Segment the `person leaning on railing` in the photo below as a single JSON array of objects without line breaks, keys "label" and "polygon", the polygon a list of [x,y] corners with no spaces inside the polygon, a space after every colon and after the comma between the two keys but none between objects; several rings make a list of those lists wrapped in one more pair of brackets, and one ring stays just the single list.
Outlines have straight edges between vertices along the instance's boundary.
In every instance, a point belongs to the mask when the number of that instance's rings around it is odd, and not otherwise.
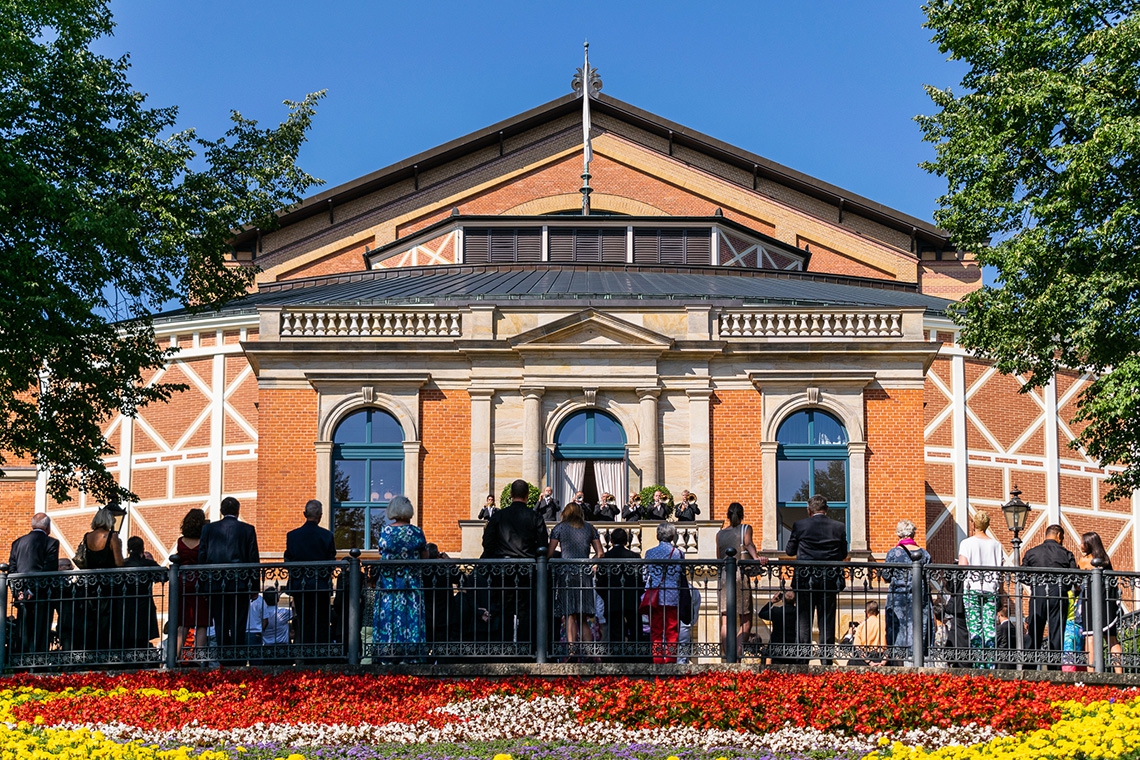
[{"label": "person leaning on railing", "polygon": [[[112,640],[112,612],[113,580],[102,577],[98,583],[87,586],[83,617],[83,637],[77,648],[88,650],[105,650],[110,648]],[[121,539],[114,532],[114,517],[105,506],[97,511],[91,522],[91,531],[85,534],[82,540],[86,547],[86,557],[85,570],[109,569],[122,566],[124,562]]]},{"label": "person leaning on railing", "polygon": [[[996,614],[1000,589],[999,579],[994,572],[966,571],[962,590],[962,601],[971,648],[994,648],[996,643]],[[999,542],[989,536],[987,532],[990,526],[990,516],[986,511],[976,510],[973,517],[974,533],[959,544],[958,567],[998,567],[1004,564],[1004,552]]]},{"label": "person leaning on railing", "polygon": [[418,571],[406,564],[413,560],[428,558],[426,538],[421,528],[410,523],[415,511],[407,496],[397,495],[392,498],[387,509],[387,516],[392,523],[380,529],[377,544],[381,560],[402,564],[389,567],[382,563],[378,569],[373,617],[374,643],[403,645],[424,644],[426,639],[424,599]]},{"label": "person leaning on railing", "polygon": [[[12,647],[13,652],[47,652],[49,645],[49,632],[51,620],[51,609],[47,584],[24,580],[18,587],[13,588],[17,620],[16,637]],[[47,513],[39,512],[32,516],[30,532],[12,543],[9,560],[9,573],[14,574],[55,572],[59,565],[59,541],[49,535],[51,528],[51,521]]]},{"label": "person leaning on railing", "polygon": [[[887,606],[894,614],[897,626],[893,640],[889,642],[894,647],[911,647],[913,643],[913,582],[910,565],[914,560],[926,565],[931,562],[931,555],[915,542],[916,526],[912,520],[904,519],[897,524],[896,531],[899,540],[896,546],[889,550],[885,558],[887,564],[906,564],[906,569],[884,570],[883,575],[889,582],[888,601]],[[921,630],[924,642],[928,640],[930,611],[931,602],[928,593],[923,589]]]},{"label": "person leaning on railing", "polygon": [[[1103,596],[1104,608],[1102,615],[1103,625],[1102,631],[1115,672],[1122,673],[1122,648],[1119,638],[1119,625],[1123,612],[1120,599],[1120,587],[1115,583],[1107,583]],[[1079,548],[1082,555],[1077,564],[1081,569],[1090,570],[1094,567],[1093,560],[1100,560],[1102,570],[1113,571],[1112,563],[1098,533],[1094,532],[1087,532],[1082,535]],[[1090,665],[1094,656],[1093,642],[1091,593],[1087,587],[1081,593],[1081,615],[1084,627],[1083,635]]]},{"label": "person leaning on railing", "polygon": [[813,618],[817,621],[820,634],[820,644],[825,650],[820,659],[823,665],[831,665],[827,650],[834,648],[838,594],[846,587],[843,569],[834,567],[810,567],[802,565],[800,561],[829,562],[840,562],[846,559],[848,552],[846,525],[827,516],[828,505],[826,499],[817,494],[810,498],[807,505],[808,517],[794,522],[785,553],[798,559],[792,584],[797,593],[797,641],[800,646],[811,646]]},{"label": "person leaning on railing", "polygon": [[[724,560],[728,549],[735,550],[738,560],[760,560],[754,541],[752,526],[743,523],[745,512],[743,505],[738,502],[731,502],[725,514],[729,525],[716,533],[716,555],[718,560]],[[738,625],[737,656],[742,656],[744,647],[751,633],[752,621],[752,589],[750,576],[738,567],[736,578],[736,609],[738,621],[731,621]],[[724,569],[721,565],[718,581],[718,602],[720,617],[720,639],[722,647],[726,646],[728,631],[726,587]]]},{"label": "person leaning on railing", "polygon": [[661,560],[684,560],[684,553],[675,546],[677,531],[675,525],[666,522],[658,525],[656,532],[658,545],[645,552],[644,560],[659,560],[644,566],[645,591],[638,610],[649,617],[653,663],[660,664],[676,662],[676,647],[679,629],[680,582],[682,568],[680,564],[662,563]]}]

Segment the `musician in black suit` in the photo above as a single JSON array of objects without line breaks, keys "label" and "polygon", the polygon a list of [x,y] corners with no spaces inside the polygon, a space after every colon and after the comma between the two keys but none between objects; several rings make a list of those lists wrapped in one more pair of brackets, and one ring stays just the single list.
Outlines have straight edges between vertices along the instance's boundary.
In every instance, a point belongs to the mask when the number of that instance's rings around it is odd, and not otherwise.
[{"label": "musician in black suit", "polygon": [[[48,652],[52,607],[52,596],[47,582],[27,579],[13,585],[13,593],[17,611],[17,636],[15,652]],[[59,541],[50,536],[51,520],[45,513],[40,512],[33,515],[31,525],[32,531],[12,543],[9,561],[9,574],[57,572],[59,568]]]},{"label": "musician in black suit", "polygon": [[[255,527],[239,521],[240,502],[232,497],[225,497],[220,504],[221,520],[203,525],[199,546],[199,565],[214,565],[258,563],[260,558]],[[205,584],[210,591],[210,607],[218,643],[224,647],[232,647],[243,642],[249,610],[250,594],[260,588],[260,571],[254,569],[241,573],[236,580],[221,578],[218,572],[208,573]],[[234,661],[231,653],[229,660]]]},{"label": "musician in black suit", "polygon": [[546,486],[536,505],[536,509],[546,522],[554,522],[558,520],[561,509],[557,499],[554,497],[552,487]]},{"label": "musician in black suit", "polygon": [[[332,567],[316,568],[299,568],[290,572],[287,590],[293,601],[295,633],[296,644],[326,644],[330,642],[331,626],[331,583]],[[310,499],[304,507],[305,524],[287,533],[284,562],[316,562],[336,560],[336,551],[333,533],[320,525],[323,514],[323,504],[318,500]]]},{"label": "musician in black suit", "polygon": [[[835,628],[838,592],[846,587],[842,569],[796,566],[792,587],[797,593],[797,642],[801,645],[810,645],[812,641],[813,616],[820,631],[820,646],[835,646]],[[837,562],[845,560],[848,553],[847,531],[844,523],[831,519],[827,516],[828,502],[820,494],[810,497],[807,505],[808,517],[795,522],[785,552],[800,561]],[[825,665],[831,665],[831,658],[824,656],[820,661]]]}]

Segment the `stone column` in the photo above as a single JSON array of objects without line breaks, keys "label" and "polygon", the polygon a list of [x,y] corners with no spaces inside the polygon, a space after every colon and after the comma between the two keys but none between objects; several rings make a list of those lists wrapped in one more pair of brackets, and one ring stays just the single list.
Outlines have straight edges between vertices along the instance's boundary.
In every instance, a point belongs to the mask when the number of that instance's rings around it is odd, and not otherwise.
[{"label": "stone column", "polygon": [[333,494],[332,485],[332,457],[333,443],[329,441],[319,441],[314,443],[315,463],[316,471],[315,498],[321,501],[324,507],[323,526],[329,530],[333,530],[333,511],[331,503]]},{"label": "stone column", "polygon": [[496,390],[488,388],[468,388],[471,399],[471,489],[469,504],[472,519],[477,518],[477,511],[483,504],[487,495],[492,492],[491,481],[491,450],[492,426],[491,403]]},{"label": "stone column", "polygon": [[867,442],[848,442],[850,496],[849,497],[849,530],[851,555],[861,554],[866,555],[869,551],[867,528],[868,520],[866,498],[866,462]]},{"label": "stone column", "polygon": [[420,481],[420,463],[421,441],[403,441],[404,457],[404,475],[403,494],[411,500],[414,512],[413,512],[412,524],[420,524],[422,513]]},{"label": "stone column", "polygon": [[659,469],[660,455],[660,448],[658,434],[659,419],[658,414],[658,398],[661,388],[637,388],[637,393],[640,399],[640,464],[642,475],[641,487],[645,487],[658,484],[660,475]]},{"label": "stone column", "polygon": [[712,520],[712,506],[709,496],[711,462],[710,457],[710,398],[712,393],[711,389],[690,389],[686,391],[689,403],[690,433],[690,473],[689,490],[698,495],[699,502],[705,505],[701,519]]},{"label": "stone column", "polygon": [[779,444],[774,442],[760,442],[761,460],[761,467],[762,523],[760,551],[774,553],[778,551],[778,539],[780,530],[777,506],[777,455]]},{"label": "stone column", "polygon": [[523,479],[541,488],[545,455],[543,444],[544,421],[542,413],[542,397],[546,388],[540,387],[524,387],[519,390],[523,394],[522,475]]}]

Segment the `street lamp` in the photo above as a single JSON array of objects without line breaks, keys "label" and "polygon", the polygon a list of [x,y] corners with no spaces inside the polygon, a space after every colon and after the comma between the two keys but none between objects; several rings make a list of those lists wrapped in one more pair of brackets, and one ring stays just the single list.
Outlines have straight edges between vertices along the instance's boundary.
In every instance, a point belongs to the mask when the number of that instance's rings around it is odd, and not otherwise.
[{"label": "street lamp", "polygon": [[[1002,511],[1006,519],[1007,526],[1013,534],[1012,545],[1014,553],[1014,565],[1019,568],[1021,561],[1020,549],[1022,544],[1019,534],[1026,526],[1030,509],[1030,505],[1020,499],[1021,492],[1016,485],[1010,493],[1011,499],[1002,506]],[[1024,626],[1021,581],[1020,576],[1015,570],[1016,637],[1019,654],[1018,668],[1022,669],[1021,657],[1020,653],[1023,649]]]},{"label": "street lamp", "polygon": [[1016,486],[1010,493],[1012,498],[1001,507],[1009,529],[1014,535],[1012,542],[1016,566],[1020,566],[1020,552],[1021,542],[1019,534],[1026,527],[1030,506],[1019,498],[1022,492]]},{"label": "street lamp", "polygon": [[128,513],[126,509],[122,507],[119,501],[116,499],[107,504],[106,508],[113,518],[114,522],[113,533],[119,534]]}]

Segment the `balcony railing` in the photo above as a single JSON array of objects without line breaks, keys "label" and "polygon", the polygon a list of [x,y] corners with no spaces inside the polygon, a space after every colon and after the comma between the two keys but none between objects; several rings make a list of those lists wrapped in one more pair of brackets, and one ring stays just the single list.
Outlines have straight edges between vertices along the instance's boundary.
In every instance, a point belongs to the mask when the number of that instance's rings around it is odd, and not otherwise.
[{"label": "balcony railing", "polygon": [[[1140,574],[1093,570],[1039,570],[910,564],[773,562],[692,559],[486,560],[362,561],[356,550],[342,561],[130,568],[11,575],[0,565],[0,594],[15,617],[0,629],[0,669],[55,670],[122,666],[154,668],[213,663],[224,665],[334,663],[374,665],[507,661],[521,662],[804,663],[1023,670],[1036,668],[1140,672]],[[1082,629],[1073,635],[1070,611]]]},{"label": "balcony railing", "polygon": [[323,309],[319,310],[285,311],[281,312],[280,337],[285,338],[325,338],[348,337],[378,338],[399,337],[457,337],[461,335],[461,317],[459,312],[421,311],[380,311]]},{"label": "balcony railing", "polygon": [[805,310],[801,311],[767,311],[723,313],[720,317],[720,337],[727,338],[902,338],[903,334],[902,313],[887,311],[855,311]]}]

